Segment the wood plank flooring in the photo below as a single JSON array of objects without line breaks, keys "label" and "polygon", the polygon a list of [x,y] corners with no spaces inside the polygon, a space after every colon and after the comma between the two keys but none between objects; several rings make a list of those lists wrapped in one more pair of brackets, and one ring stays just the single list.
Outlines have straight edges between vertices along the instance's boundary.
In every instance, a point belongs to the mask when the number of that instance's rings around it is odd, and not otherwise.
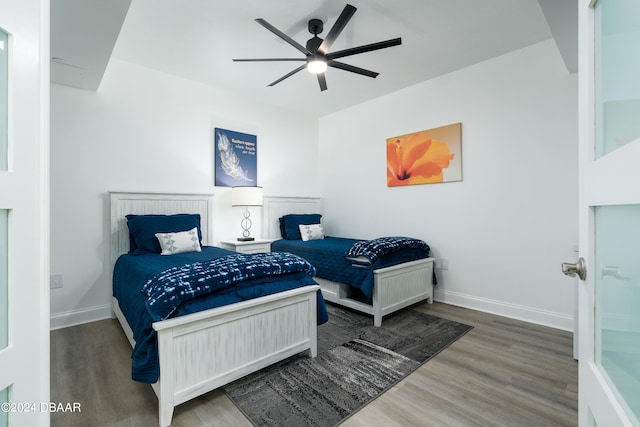
[{"label": "wood plank flooring", "polygon": [[[427,313],[472,325],[474,329],[343,423],[342,426],[483,426],[577,426],[578,364],[572,357],[572,333],[440,303],[430,304],[419,304],[412,307]],[[134,382],[130,378],[131,348],[117,320],[104,320],[51,332],[51,401],[61,403],[80,403],[81,413],[51,413],[51,426],[130,426],[141,427],[157,425],[157,398],[149,385]],[[175,408],[172,427],[227,426],[231,427],[252,425],[223,393],[214,391]]]}]

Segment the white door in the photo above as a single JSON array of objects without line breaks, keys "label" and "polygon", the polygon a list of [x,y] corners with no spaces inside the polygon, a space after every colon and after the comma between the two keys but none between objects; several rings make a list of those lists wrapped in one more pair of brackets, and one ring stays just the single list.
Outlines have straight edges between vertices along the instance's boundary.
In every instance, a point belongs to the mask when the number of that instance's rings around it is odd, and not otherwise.
[{"label": "white door", "polygon": [[0,0],[0,426],[49,426],[48,402],[49,398],[49,355],[48,232],[48,177],[49,55],[48,51],[49,23],[49,2],[45,0]]},{"label": "white door", "polygon": [[580,312],[579,411],[580,426],[594,426],[607,427],[640,425],[640,0],[579,0],[580,32],[580,87],[579,220],[580,254],[586,261],[587,278],[579,283],[579,308]]}]

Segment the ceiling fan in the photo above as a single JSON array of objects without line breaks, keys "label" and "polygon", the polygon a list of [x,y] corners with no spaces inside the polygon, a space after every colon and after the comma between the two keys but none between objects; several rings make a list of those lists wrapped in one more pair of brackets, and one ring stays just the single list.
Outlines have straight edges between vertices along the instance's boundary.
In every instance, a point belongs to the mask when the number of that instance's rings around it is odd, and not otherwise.
[{"label": "ceiling fan", "polygon": [[377,77],[379,73],[337,61],[336,59],[344,57],[381,49],[401,45],[401,37],[389,40],[346,49],[334,52],[329,52],[330,48],[346,26],[356,11],[357,7],[347,4],[324,39],[317,36],[323,31],[323,22],[319,19],[311,19],[308,23],[308,30],[314,36],[306,42],[306,46],[303,46],[261,18],[254,20],[304,54],[305,58],[267,58],[245,59],[232,59],[236,62],[298,61],[304,61],[304,64],[290,72],[268,85],[273,86],[277,84],[305,68],[317,76],[321,91],[327,90],[325,74],[327,67],[333,67],[373,78]]}]

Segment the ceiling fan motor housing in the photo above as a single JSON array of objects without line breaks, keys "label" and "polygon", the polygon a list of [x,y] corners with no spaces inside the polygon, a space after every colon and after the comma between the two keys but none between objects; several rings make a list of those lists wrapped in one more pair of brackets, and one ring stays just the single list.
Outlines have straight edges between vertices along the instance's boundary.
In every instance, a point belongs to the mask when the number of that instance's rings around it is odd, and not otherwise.
[{"label": "ceiling fan motor housing", "polygon": [[310,19],[308,23],[308,31],[312,34],[316,35],[322,33],[323,29],[323,21],[319,19]]},{"label": "ceiling fan motor housing", "polygon": [[318,19],[311,19],[308,23],[308,28],[310,33],[314,34],[314,37],[313,37],[307,41],[306,46],[307,50],[313,53],[317,53],[316,52],[324,40],[320,38],[316,35],[323,31],[323,22]]}]

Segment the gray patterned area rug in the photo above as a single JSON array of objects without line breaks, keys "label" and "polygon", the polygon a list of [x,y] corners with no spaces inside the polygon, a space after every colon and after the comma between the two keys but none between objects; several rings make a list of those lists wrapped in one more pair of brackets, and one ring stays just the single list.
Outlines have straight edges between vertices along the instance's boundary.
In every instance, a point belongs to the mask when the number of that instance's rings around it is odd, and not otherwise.
[{"label": "gray patterned area rug", "polygon": [[407,309],[384,317],[381,328],[374,327],[372,317],[328,304],[329,322],[318,327],[318,356],[313,360],[305,352],[273,365],[225,386],[223,390],[239,409],[257,426],[310,426],[325,427],[336,426],[473,328],[470,326]]}]

